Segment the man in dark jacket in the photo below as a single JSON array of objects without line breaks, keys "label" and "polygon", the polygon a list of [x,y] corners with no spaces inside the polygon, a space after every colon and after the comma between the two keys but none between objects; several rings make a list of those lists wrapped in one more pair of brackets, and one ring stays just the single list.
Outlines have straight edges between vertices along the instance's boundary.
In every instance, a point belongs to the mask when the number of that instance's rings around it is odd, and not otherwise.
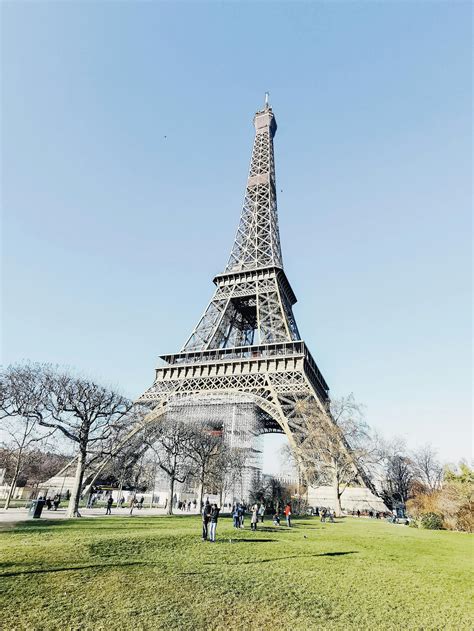
[{"label": "man in dark jacket", "polygon": [[111,513],[111,508],[113,503],[113,499],[112,495],[110,495],[107,500],[106,513],[106,515],[110,515]]},{"label": "man in dark jacket", "polygon": [[208,499],[205,504],[202,511],[202,540],[205,541],[207,540],[208,532],[208,527],[210,519],[211,510],[211,506]]},{"label": "man in dark jacket", "polygon": [[210,518],[210,527],[209,538],[211,542],[215,542],[215,536],[218,519],[220,510],[220,508],[218,508],[217,504],[213,504],[211,509]]}]

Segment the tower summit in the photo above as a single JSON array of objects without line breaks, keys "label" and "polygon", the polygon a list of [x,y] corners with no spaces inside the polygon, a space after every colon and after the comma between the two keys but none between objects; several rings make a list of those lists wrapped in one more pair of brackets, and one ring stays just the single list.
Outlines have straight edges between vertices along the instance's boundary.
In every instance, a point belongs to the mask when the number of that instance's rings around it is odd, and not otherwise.
[{"label": "tower summit", "polygon": [[264,109],[256,113],[254,119],[255,137],[240,223],[238,229],[226,271],[235,271],[270,266],[283,267],[278,225],[273,140],[277,127],[275,116],[266,99],[266,103]]}]

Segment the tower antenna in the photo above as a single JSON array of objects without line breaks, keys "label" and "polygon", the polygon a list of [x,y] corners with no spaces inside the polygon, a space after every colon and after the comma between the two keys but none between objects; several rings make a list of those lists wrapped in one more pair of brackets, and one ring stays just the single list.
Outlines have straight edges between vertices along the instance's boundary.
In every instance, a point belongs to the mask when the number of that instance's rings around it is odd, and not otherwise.
[{"label": "tower antenna", "polygon": [[269,106],[269,92],[265,92],[265,107],[268,108]]}]

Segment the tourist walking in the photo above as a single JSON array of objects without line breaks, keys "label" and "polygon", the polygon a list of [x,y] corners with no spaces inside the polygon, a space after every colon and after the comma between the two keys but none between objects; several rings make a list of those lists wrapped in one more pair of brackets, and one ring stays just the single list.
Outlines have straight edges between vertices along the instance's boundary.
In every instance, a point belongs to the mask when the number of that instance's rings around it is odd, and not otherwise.
[{"label": "tourist walking", "polygon": [[237,502],[234,506],[232,514],[233,518],[233,522],[234,528],[240,528],[240,506]]},{"label": "tourist walking", "polygon": [[327,512],[326,508],[322,508],[321,511],[321,516],[320,520],[323,524],[325,522],[326,518]]},{"label": "tourist walking", "polygon": [[211,510],[212,510],[209,500],[207,499],[202,510],[202,540],[206,542],[208,535],[208,526],[209,526]]},{"label": "tourist walking", "polygon": [[286,522],[288,527],[291,527],[291,513],[292,515],[291,508],[291,504],[289,503],[285,506],[284,513],[286,518]]},{"label": "tourist walking", "polygon": [[143,508],[144,500],[144,496],[142,495],[140,499],[138,504],[138,508],[141,509]]},{"label": "tourist walking", "polygon": [[264,503],[261,503],[258,512],[258,514],[260,518],[260,522],[263,523],[264,519],[265,511],[265,507]]},{"label": "tourist walking", "polygon": [[53,499],[53,503],[54,509],[56,512],[60,504],[60,495],[58,494],[56,494]]},{"label": "tourist walking", "polygon": [[259,505],[255,504],[252,506],[251,513],[251,530],[255,531],[257,530],[258,514],[258,506]]},{"label": "tourist walking", "polygon": [[243,529],[244,527],[244,521],[245,513],[245,509],[243,504],[239,504],[238,506],[240,507],[238,508],[239,514],[239,527]]},{"label": "tourist walking", "polygon": [[113,502],[113,497],[111,496],[109,496],[107,500],[106,507],[106,515],[111,515],[111,509]]},{"label": "tourist walking", "polygon": [[215,542],[215,538],[217,525],[220,509],[217,504],[213,504],[211,508],[210,517],[210,524],[209,539],[211,542]]},{"label": "tourist walking", "polygon": [[136,505],[137,501],[136,496],[132,496],[130,500],[130,510],[129,514],[131,515],[133,514],[133,510]]}]

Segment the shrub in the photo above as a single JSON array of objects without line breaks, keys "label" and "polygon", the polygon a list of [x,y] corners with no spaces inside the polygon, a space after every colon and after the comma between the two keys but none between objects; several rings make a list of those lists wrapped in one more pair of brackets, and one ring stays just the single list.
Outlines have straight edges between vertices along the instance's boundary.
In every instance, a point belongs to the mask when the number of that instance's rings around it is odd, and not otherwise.
[{"label": "shrub", "polygon": [[[474,532],[474,471],[467,464],[462,462],[456,470],[446,469],[442,489],[430,492],[420,486],[414,488],[414,497],[407,502],[407,509],[417,525],[413,527],[422,527],[432,529],[443,527],[452,530],[458,530],[468,532]],[[441,519],[442,526],[438,526]]]},{"label": "shrub", "polygon": [[445,521],[445,526],[449,529],[470,532],[474,532],[474,505],[472,489],[472,484],[456,482],[447,482],[443,487],[440,505],[441,503]]},{"label": "shrub", "polygon": [[424,529],[435,530],[439,530],[443,528],[443,520],[442,516],[436,513],[432,512],[427,512],[429,513],[424,513],[421,517],[420,522],[420,526]]}]

